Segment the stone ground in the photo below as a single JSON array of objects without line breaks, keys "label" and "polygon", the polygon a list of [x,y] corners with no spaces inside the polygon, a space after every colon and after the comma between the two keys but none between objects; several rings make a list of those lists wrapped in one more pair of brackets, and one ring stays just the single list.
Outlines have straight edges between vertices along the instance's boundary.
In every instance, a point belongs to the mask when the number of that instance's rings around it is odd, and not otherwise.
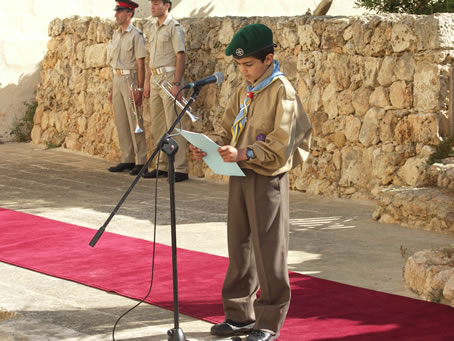
[{"label": "stone ground", "polygon": [[[411,297],[415,296],[403,285],[402,272],[406,256],[421,250],[445,246],[454,243],[454,234],[409,229],[398,225],[377,223],[372,218],[376,202],[347,200],[308,195],[300,192],[291,192],[291,229],[289,264],[292,271],[374,290]],[[112,163],[90,156],[61,149],[44,149],[41,145],[9,143],[0,145],[0,207],[16,210],[97,229],[101,226],[134,178],[126,174],[113,174],[105,171]],[[76,283],[55,278],[0,262],[0,341],[21,340],[110,340],[113,326],[119,316],[134,305],[136,301]],[[176,206],[178,246],[184,248],[226,256],[225,228],[227,187],[225,183],[216,183],[193,177],[188,181],[176,184]],[[106,230],[116,233],[151,240],[153,235],[152,227],[155,181],[142,179]],[[117,340],[167,340],[166,332],[173,327],[173,312],[148,305],[142,305],[120,321],[115,334]],[[164,178],[158,181],[158,242],[170,245],[168,185]],[[215,340],[208,334],[211,324],[180,314],[180,325],[189,340]]]}]

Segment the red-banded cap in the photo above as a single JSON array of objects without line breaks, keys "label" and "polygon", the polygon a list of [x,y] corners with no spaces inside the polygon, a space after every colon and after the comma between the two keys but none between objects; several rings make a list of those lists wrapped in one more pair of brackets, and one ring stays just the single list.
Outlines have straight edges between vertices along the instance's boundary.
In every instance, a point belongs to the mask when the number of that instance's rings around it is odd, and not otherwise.
[{"label": "red-banded cap", "polygon": [[114,10],[116,11],[128,9],[134,9],[140,6],[135,2],[130,0],[119,0],[115,2],[117,3],[117,4]]}]

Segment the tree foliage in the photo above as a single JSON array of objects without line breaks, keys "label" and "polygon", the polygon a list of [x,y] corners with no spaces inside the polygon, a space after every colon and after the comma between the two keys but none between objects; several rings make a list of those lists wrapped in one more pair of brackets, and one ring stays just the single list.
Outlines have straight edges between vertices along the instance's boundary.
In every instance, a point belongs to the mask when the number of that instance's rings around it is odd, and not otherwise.
[{"label": "tree foliage", "polygon": [[355,5],[369,10],[373,10],[379,13],[396,13],[419,14],[448,13],[454,12],[454,0],[355,0]]}]

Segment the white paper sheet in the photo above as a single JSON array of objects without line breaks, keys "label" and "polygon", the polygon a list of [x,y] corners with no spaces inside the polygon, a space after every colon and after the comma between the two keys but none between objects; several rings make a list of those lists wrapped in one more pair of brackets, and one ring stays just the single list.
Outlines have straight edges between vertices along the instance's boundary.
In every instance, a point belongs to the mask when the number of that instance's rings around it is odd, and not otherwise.
[{"label": "white paper sheet", "polygon": [[204,134],[197,133],[184,130],[176,129],[190,143],[203,151],[207,154],[203,159],[213,172],[217,174],[231,176],[245,176],[245,175],[236,162],[224,162],[218,152],[219,145],[218,145]]}]

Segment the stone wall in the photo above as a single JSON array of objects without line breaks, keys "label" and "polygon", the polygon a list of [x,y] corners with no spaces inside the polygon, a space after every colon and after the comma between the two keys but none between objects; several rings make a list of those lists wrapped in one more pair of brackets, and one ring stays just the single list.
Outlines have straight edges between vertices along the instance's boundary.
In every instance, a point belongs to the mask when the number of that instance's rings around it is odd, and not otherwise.
[{"label": "stone wall", "polygon": [[416,253],[407,259],[403,273],[404,280],[408,288],[425,300],[434,302],[438,302],[454,306],[454,245],[450,245],[446,247],[432,250],[424,250]]},{"label": "stone wall", "polygon": [[[188,57],[185,78],[189,80],[199,79],[218,71],[225,73],[226,81],[220,86],[212,85],[204,87],[194,108],[200,119],[191,129],[206,132],[216,128],[233,88],[240,84],[242,78],[236,71],[231,59],[224,56],[224,50],[234,33],[245,24],[260,21],[272,27],[278,45],[276,57],[302,99],[313,124],[314,138],[310,161],[291,172],[291,188],[309,193],[358,198],[371,198],[388,186],[423,186],[428,180],[426,161],[439,142],[440,125],[448,112],[449,76],[454,38],[453,15],[405,16],[399,15],[352,17],[316,17],[306,16],[279,18],[214,18],[181,20],[186,30]],[[119,149],[111,106],[108,100],[112,73],[106,62],[106,47],[114,28],[112,20],[73,17],[64,20],[56,19],[49,26],[49,42],[37,95],[38,106],[32,137],[34,143],[61,144],[66,148],[85,152],[114,161],[119,160]],[[190,174],[211,177],[215,176],[201,163],[191,162]],[[134,23],[149,35],[149,20],[141,19]],[[151,125],[147,103],[144,104],[144,115],[148,132]],[[154,144],[149,137],[148,144],[151,152]]]}]

